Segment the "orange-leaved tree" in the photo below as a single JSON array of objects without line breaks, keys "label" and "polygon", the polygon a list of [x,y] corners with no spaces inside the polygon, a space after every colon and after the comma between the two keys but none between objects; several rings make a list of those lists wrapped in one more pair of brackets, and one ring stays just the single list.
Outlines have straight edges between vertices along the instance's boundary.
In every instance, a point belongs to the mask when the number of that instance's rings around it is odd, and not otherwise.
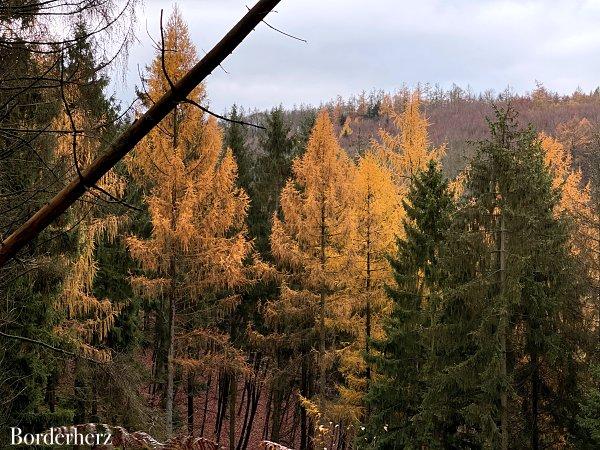
[{"label": "orange-leaved tree", "polygon": [[385,292],[385,285],[393,279],[387,256],[392,254],[397,237],[399,233],[403,214],[399,189],[395,183],[391,172],[373,151],[367,151],[358,161],[353,182],[354,214],[355,218],[353,279],[356,302],[352,314],[355,337],[354,342],[342,351],[341,368],[346,383],[340,387],[341,400],[338,406],[339,415],[344,417],[346,423],[357,424],[363,415],[363,395],[367,391],[371,378],[371,368],[368,358],[370,351],[370,339],[382,337],[382,320],[389,302]]},{"label": "orange-leaved tree", "polygon": [[[143,273],[132,277],[132,284],[138,293],[159,302],[156,320],[163,325],[166,374],[165,403],[167,432],[172,433],[175,363],[192,372],[199,367],[214,367],[233,372],[245,370],[244,356],[231,346],[227,335],[216,331],[216,323],[223,313],[236,308],[239,297],[236,292],[251,282],[255,268],[251,241],[247,238],[245,223],[249,201],[245,192],[237,186],[237,166],[230,150],[222,151],[222,133],[216,121],[192,104],[182,103],[139,145],[128,163],[131,174],[146,190],[146,199],[152,227],[151,235],[146,238],[131,236],[127,241],[131,255],[139,262]],[[157,98],[169,87],[167,76],[174,82],[189,70],[197,56],[186,26],[176,9],[168,21],[165,33],[165,53],[158,52],[150,68],[146,101]],[[199,103],[205,99],[204,87],[200,85],[189,98]],[[188,379],[188,388],[192,389],[193,380]]]},{"label": "orange-leaved tree", "polygon": [[326,377],[340,343],[348,333],[350,312],[354,307],[351,294],[352,282],[351,271],[354,224],[352,202],[352,180],[353,164],[336,140],[334,128],[327,111],[321,111],[318,116],[304,154],[293,162],[293,177],[286,184],[281,195],[281,217],[275,216],[272,230],[271,243],[273,255],[279,268],[288,274],[288,278],[281,290],[281,298],[274,303],[284,304],[296,312],[301,311],[314,316],[317,331],[319,379],[318,402],[313,402],[306,399],[305,406],[313,416],[323,424],[326,402],[328,395]]},{"label": "orange-leaved tree", "polygon": [[[590,196],[589,187],[584,185],[582,171],[573,167],[572,155],[558,139],[541,132],[539,138],[544,154],[545,163],[553,177],[552,184],[554,189],[560,189],[560,197],[555,214],[568,214],[577,225],[576,233],[585,233],[588,218],[592,215],[590,208]],[[574,236],[574,243],[576,249],[586,245],[584,236]]]},{"label": "orange-leaved tree", "polygon": [[373,148],[383,158],[387,160],[397,183],[402,189],[402,195],[406,194],[412,178],[419,170],[425,169],[430,160],[438,160],[445,155],[445,146],[433,148],[428,135],[429,122],[423,115],[421,111],[421,100],[419,91],[415,91],[409,97],[402,113],[398,113],[394,108],[390,97],[385,97],[382,106],[382,111],[391,121],[396,129],[395,134],[379,129],[379,139],[373,142]]}]

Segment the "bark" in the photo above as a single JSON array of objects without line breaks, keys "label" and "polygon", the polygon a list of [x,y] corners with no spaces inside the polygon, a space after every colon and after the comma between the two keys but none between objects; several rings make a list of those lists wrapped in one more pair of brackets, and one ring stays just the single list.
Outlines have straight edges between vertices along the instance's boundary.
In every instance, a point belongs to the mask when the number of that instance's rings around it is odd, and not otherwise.
[{"label": "bark", "polygon": [[240,450],[246,450],[248,445],[253,426],[254,420],[260,399],[261,394],[262,390],[259,384],[254,380],[251,387],[251,399],[252,399],[250,412],[247,425],[245,429],[245,433],[242,441]]},{"label": "bark", "polygon": [[203,418],[200,432],[200,436],[203,437],[206,423],[207,413],[208,407],[208,403],[210,396],[210,392],[212,377],[210,374],[206,384],[206,394],[204,403],[203,414]]},{"label": "bark", "polygon": [[167,375],[166,398],[166,404],[165,408],[166,412],[166,417],[167,433],[170,438],[173,431],[173,415],[174,393],[174,340],[175,308],[175,301],[172,295],[169,301],[169,341],[167,361]]},{"label": "bark", "polygon": [[[371,225],[370,218],[367,227],[367,241],[366,282],[366,318],[365,323],[366,331],[365,353],[367,357],[366,364],[366,387],[365,391],[368,392],[371,381],[371,367],[369,359],[370,351],[371,327],[371,275],[372,271],[371,264]],[[370,404],[366,403],[366,418],[368,419],[370,415]],[[369,191],[368,201],[369,213],[369,218],[371,215],[370,209],[371,205],[371,196]]]},{"label": "bark", "polygon": [[263,430],[263,439],[268,439],[269,433],[269,428],[271,413],[271,408],[273,396],[273,392],[271,390],[266,406],[266,415]]},{"label": "bark", "polygon": [[[301,438],[300,436],[300,450],[306,450],[308,447],[308,419],[306,409],[300,405]],[[307,355],[303,355],[302,361],[301,374],[301,395],[305,398],[309,398],[310,394],[308,389],[309,385],[308,363],[308,359]]]},{"label": "bark", "polygon": [[[326,387],[325,364],[325,308],[326,298],[324,280],[321,280],[322,285],[320,289],[319,320],[319,338],[320,360],[319,397],[319,408],[322,413],[324,410],[324,404]],[[325,199],[321,198],[321,225],[320,248],[320,261],[322,277],[324,277],[326,260],[326,227],[325,204]]]}]

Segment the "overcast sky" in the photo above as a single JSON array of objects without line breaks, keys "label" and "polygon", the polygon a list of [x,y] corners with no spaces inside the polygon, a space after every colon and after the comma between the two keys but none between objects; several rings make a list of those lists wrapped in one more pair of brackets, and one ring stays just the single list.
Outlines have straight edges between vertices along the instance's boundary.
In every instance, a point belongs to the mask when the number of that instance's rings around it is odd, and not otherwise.
[{"label": "overcast sky", "polygon": [[[223,64],[229,74],[219,70],[208,79],[208,90],[212,108],[221,112],[234,103],[249,108],[269,108],[276,105],[318,104],[341,95],[345,97],[374,88],[393,91],[405,84],[412,86],[419,82],[451,87],[452,83],[480,92],[490,89],[501,92],[508,86],[518,92],[530,91],[539,79],[547,88],[568,94],[579,87],[588,92],[600,84],[600,0],[282,0],[275,13],[267,19],[274,26],[308,40],[307,44],[287,38],[262,25]],[[254,4],[254,0],[178,0],[178,4],[200,54],[212,47],[246,11],[246,6]],[[152,43],[146,34],[146,27],[155,37],[159,36],[158,22],[161,8],[168,14],[175,2],[167,0],[146,0],[146,5],[139,15],[139,43],[131,50],[127,83],[117,87],[118,96],[127,98],[138,83],[137,65],[144,67],[153,57]]]}]

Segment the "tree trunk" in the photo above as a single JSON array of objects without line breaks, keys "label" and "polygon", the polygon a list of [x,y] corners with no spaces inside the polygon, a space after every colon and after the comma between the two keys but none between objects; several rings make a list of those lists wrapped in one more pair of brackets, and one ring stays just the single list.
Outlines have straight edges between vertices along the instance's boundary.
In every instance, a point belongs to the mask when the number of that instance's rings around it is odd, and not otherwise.
[{"label": "tree trunk", "polygon": [[203,418],[200,432],[200,436],[203,437],[206,423],[207,416],[208,404],[210,396],[210,389],[211,387],[212,373],[208,378],[206,386],[206,394],[204,403],[203,414]]},{"label": "tree trunk", "polygon": [[237,386],[237,382],[235,374],[231,374],[230,379],[229,388],[229,450],[235,450],[236,438],[236,408]]},{"label": "tree trunk", "polygon": [[[321,414],[324,410],[324,406],[326,386],[325,361],[325,352],[326,348],[325,341],[325,307],[326,299],[324,279],[321,280],[319,314],[319,340],[320,360],[319,397],[319,407]],[[320,248],[320,256],[321,276],[323,279],[325,274],[326,254],[326,227],[325,204],[324,197],[321,202],[321,225]]]},{"label": "tree trunk", "polygon": [[531,384],[532,388],[531,397],[532,395],[531,404],[532,408],[531,413],[531,446],[532,450],[540,450],[539,439],[539,397],[540,383],[539,364],[537,350],[535,350],[531,356],[531,364],[533,365],[532,378]]},{"label": "tree trunk", "polygon": [[[366,307],[365,332],[366,336],[365,349],[365,353],[367,358],[366,365],[366,392],[368,392],[371,381],[371,367],[369,359],[370,353],[371,325],[371,228],[370,220],[367,226],[367,253],[366,270],[367,268],[366,277]],[[370,404],[366,403],[366,418],[370,417]],[[370,218],[370,193],[368,197],[369,216]]]},{"label": "tree trunk", "polygon": [[167,433],[169,437],[172,435],[173,429],[173,416],[174,394],[174,336],[175,332],[174,328],[175,322],[175,301],[172,295],[169,299],[169,316],[168,320],[169,326],[169,342],[167,358],[167,375],[166,398],[166,404],[165,408],[166,412],[166,417]]},{"label": "tree trunk", "polygon": [[501,404],[501,450],[508,450],[509,435],[508,428],[508,396],[506,383],[507,381],[507,334],[508,322],[506,300],[504,297],[505,293],[506,261],[506,234],[504,213],[502,210],[501,215],[501,220],[499,246],[500,291],[502,306],[501,311],[499,332],[500,334],[501,356],[500,365],[500,374],[503,385],[500,396]]},{"label": "tree trunk", "polygon": [[248,420],[248,424],[245,431],[241,445],[240,450],[246,450],[248,445],[253,426],[254,421],[260,398],[262,390],[258,387],[256,382],[253,382],[251,389],[251,396],[252,400],[249,419]]},{"label": "tree trunk", "polygon": [[[300,406],[301,410],[300,413],[301,429],[300,446],[300,450],[307,450],[308,446],[308,420],[306,409],[302,406]],[[308,357],[305,353],[302,358],[301,377],[301,395],[305,398],[309,398],[310,393],[308,387]]]},{"label": "tree trunk", "polygon": [[194,408],[195,386],[195,375],[192,369],[188,371],[187,386],[187,418],[188,436],[194,436]]},{"label": "tree trunk", "polygon": [[280,438],[280,433],[282,416],[283,400],[282,389],[279,383],[275,386],[273,394],[272,411],[272,423],[271,427],[270,440],[273,442],[279,442]]}]

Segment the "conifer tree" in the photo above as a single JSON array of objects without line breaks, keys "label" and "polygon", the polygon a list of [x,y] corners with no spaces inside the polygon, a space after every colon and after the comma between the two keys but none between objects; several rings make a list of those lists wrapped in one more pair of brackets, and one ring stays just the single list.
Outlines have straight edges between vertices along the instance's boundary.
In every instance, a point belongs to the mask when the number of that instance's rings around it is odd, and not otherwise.
[{"label": "conifer tree", "polygon": [[426,443],[421,440],[420,422],[416,420],[423,395],[423,373],[430,348],[424,328],[429,326],[434,315],[441,276],[440,256],[451,220],[454,204],[448,185],[436,163],[431,160],[426,170],[416,173],[404,204],[407,217],[403,220],[404,237],[397,239],[397,254],[390,260],[393,270],[394,283],[386,290],[392,303],[392,315],[383,322],[384,338],[372,341],[377,353],[369,358],[375,366],[376,376],[366,398],[372,411],[363,434],[359,436],[358,445],[365,448],[390,449],[399,446],[403,448],[419,448]]},{"label": "conifer tree", "polygon": [[355,336],[353,344],[346,347],[342,353],[341,370],[346,382],[340,388],[341,400],[338,406],[340,411],[339,415],[345,418],[346,423],[356,425],[365,413],[363,397],[372,377],[369,359],[371,339],[378,339],[382,337],[381,321],[389,303],[383,287],[391,280],[391,270],[387,257],[391,254],[400,230],[402,209],[398,190],[391,173],[373,152],[369,151],[359,159],[353,182],[355,223],[354,262],[355,281],[354,288],[357,301],[352,312]]},{"label": "conifer tree", "polygon": [[[132,255],[140,264],[145,273],[132,278],[132,284],[140,294],[161,301],[156,320],[165,322],[166,372],[165,403],[167,432],[172,433],[174,416],[174,387],[175,363],[188,370],[215,366],[229,372],[242,370],[245,360],[229,345],[227,336],[214,332],[214,320],[235,307],[240,300],[235,291],[249,283],[251,267],[246,264],[251,257],[252,247],[246,236],[245,222],[248,206],[248,196],[237,185],[237,167],[231,150],[222,151],[222,133],[217,123],[191,104],[181,104],[142,142],[129,162],[130,170],[137,181],[148,187],[147,201],[152,225],[152,235],[147,239],[130,236],[127,244]],[[180,13],[176,9],[169,19],[165,32],[165,46],[170,50],[165,55],[164,67],[173,81],[186,73],[197,56]],[[169,87],[159,53],[150,68],[147,96],[153,99]],[[193,99],[199,103],[203,101],[205,89],[201,86],[193,93]],[[185,307],[186,320],[183,324],[177,317]],[[209,349],[220,349],[218,354]]]},{"label": "conifer tree", "polygon": [[290,128],[286,121],[282,106],[270,111],[267,115],[265,121],[266,130],[260,142],[262,151],[256,162],[257,173],[250,192],[252,201],[249,217],[249,226],[251,235],[256,239],[256,248],[265,256],[269,257],[269,239],[273,214],[278,213],[280,209],[280,196],[287,179],[291,176],[292,164],[293,159],[296,154]]},{"label": "conifer tree", "polygon": [[[453,287],[454,294],[450,298],[458,296],[464,299],[466,310],[475,315],[474,326],[463,330],[473,337],[471,355],[465,354],[457,372],[448,367],[441,372],[461,379],[462,393],[470,392],[470,397],[460,411],[465,422],[451,433],[456,439],[504,448],[517,445],[539,448],[559,437],[561,429],[573,427],[576,390],[573,377],[583,342],[576,324],[581,320],[582,308],[581,291],[578,285],[579,266],[573,256],[569,238],[568,221],[556,214],[561,193],[552,187],[552,177],[545,163],[540,141],[532,129],[518,129],[515,111],[510,107],[505,110],[495,110],[495,121],[490,121],[490,138],[481,142],[469,169],[466,206],[463,210],[468,223],[465,233],[479,235],[478,244],[470,246],[479,254],[474,260],[473,278]],[[469,259],[469,247],[463,246],[464,258]]]},{"label": "conifer tree", "polygon": [[243,120],[243,112],[234,104],[231,109],[230,118],[232,121],[228,123],[225,129],[224,140],[224,147],[231,149],[238,166],[238,181],[240,185],[246,192],[250,192],[251,185],[253,181],[253,166],[251,158],[249,154],[246,142],[247,136],[247,130],[239,121]]},{"label": "conifer tree", "polygon": [[344,334],[347,326],[348,311],[352,308],[351,300],[348,296],[350,281],[348,277],[351,259],[349,246],[352,241],[352,200],[351,189],[352,163],[337,143],[333,126],[326,111],[322,111],[318,116],[304,155],[293,162],[293,176],[286,184],[281,195],[281,217],[274,216],[271,244],[273,256],[281,269],[289,271],[290,277],[281,290],[281,297],[277,302],[315,316],[318,344],[318,360],[315,364],[319,371],[318,395],[311,412],[324,420],[326,401],[330,394],[327,388],[327,375],[333,355],[331,351],[339,345],[340,336]]},{"label": "conifer tree", "polygon": [[419,90],[409,96],[402,113],[398,113],[394,108],[390,98],[384,98],[382,109],[383,113],[393,124],[396,130],[395,134],[379,129],[379,140],[373,143],[382,158],[387,160],[391,170],[393,171],[396,182],[402,189],[402,195],[406,195],[412,176],[419,171],[426,168],[428,163],[432,159],[439,160],[445,153],[445,145],[438,148],[432,148],[428,135],[428,120],[421,114],[421,102]]}]

